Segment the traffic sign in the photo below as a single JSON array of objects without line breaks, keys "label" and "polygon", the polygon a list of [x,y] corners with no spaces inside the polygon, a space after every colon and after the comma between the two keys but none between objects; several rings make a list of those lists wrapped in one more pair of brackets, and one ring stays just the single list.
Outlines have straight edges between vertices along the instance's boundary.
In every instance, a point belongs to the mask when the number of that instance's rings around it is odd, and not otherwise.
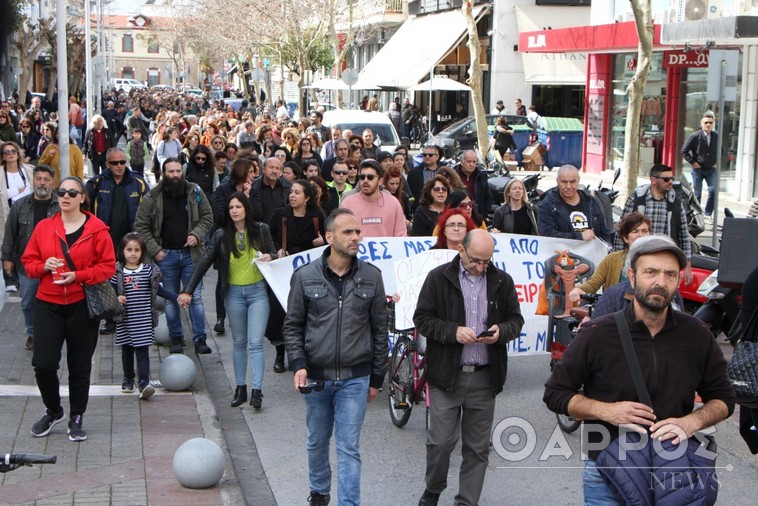
[{"label": "traffic sign", "polygon": [[343,82],[349,86],[353,86],[358,82],[358,78],[359,74],[357,70],[352,68],[346,68],[342,73],[342,78]]}]

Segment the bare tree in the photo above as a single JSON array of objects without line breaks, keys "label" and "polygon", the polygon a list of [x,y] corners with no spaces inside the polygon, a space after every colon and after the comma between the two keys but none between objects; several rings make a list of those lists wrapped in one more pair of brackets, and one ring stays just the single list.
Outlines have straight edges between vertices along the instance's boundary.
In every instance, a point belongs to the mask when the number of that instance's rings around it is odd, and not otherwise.
[{"label": "bare tree", "polygon": [[637,68],[627,88],[627,94],[629,99],[627,109],[627,120],[625,128],[624,165],[626,176],[626,192],[629,196],[636,188],[639,169],[640,119],[644,96],[644,90],[651,67],[653,39],[653,24],[651,6],[651,0],[629,0],[634,14],[639,41],[638,47]]},{"label": "bare tree", "polygon": [[461,10],[466,22],[468,38],[467,45],[469,49],[471,61],[468,72],[469,76],[467,83],[471,89],[477,133],[479,155],[486,163],[489,146],[489,141],[487,131],[486,111],[483,104],[482,87],[482,73],[480,61],[481,48],[478,36],[476,21],[473,15],[472,1],[464,1]]},{"label": "bare tree", "polygon": [[11,43],[18,51],[22,57],[19,60],[21,70],[18,85],[18,93],[21,101],[23,101],[29,87],[32,77],[34,67],[34,63],[40,54],[48,45],[48,40],[47,33],[53,33],[53,39],[56,25],[53,14],[45,18],[39,18],[32,22],[27,13],[22,12],[20,28],[11,36]]}]

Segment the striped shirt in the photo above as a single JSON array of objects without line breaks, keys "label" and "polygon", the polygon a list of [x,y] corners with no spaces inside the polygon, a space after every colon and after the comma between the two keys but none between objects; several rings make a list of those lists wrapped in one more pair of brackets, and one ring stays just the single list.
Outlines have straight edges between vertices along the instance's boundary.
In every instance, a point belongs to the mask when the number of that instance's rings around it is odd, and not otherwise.
[{"label": "striped shirt", "polygon": [[[459,272],[459,280],[464,301],[466,321],[466,326],[472,328],[477,336],[487,328],[487,283],[486,272],[478,276],[473,275],[465,269],[461,261]],[[487,345],[483,343],[464,344],[460,365],[484,365],[490,363],[487,351]]]},{"label": "striped shirt", "polygon": [[[123,321],[116,324],[116,345],[129,345],[134,347],[149,346],[153,343],[152,301],[151,278],[154,268],[152,264],[142,264],[134,270],[124,267],[123,271],[124,279],[124,294],[127,300]],[[115,287],[117,284],[117,273],[111,278],[111,282]]]}]

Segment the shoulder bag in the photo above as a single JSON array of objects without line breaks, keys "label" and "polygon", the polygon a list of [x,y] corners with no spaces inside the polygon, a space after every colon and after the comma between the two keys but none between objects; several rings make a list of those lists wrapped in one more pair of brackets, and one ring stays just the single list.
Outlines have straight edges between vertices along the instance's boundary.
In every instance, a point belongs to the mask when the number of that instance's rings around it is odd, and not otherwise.
[{"label": "shoulder bag", "polygon": [[758,343],[753,339],[758,316],[758,306],[753,312],[747,326],[741,327],[736,323],[730,334],[739,333],[738,342],[733,355],[727,366],[727,373],[736,395],[736,403],[752,408],[758,408]]},{"label": "shoulder bag", "polygon": [[[719,484],[715,471],[717,445],[711,436],[700,435],[688,438],[684,452],[669,440],[661,442],[648,437],[644,443],[625,444],[623,449],[620,448],[620,437],[613,441],[597,456],[597,467],[617,496],[627,504],[661,505],[676,504],[699,505],[714,505],[717,499]],[[652,407],[652,401],[646,386],[624,314],[623,310],[614,314],[626,358],[640,402]],[[703,438],[705,444],[701,445],[699,438]],[[629,434],[641,439],[636,433]]]},{"label": "shoulder bag", "polygon": [[[82,283],[85,293],[85,298],[88,310],[89,318],[96,321],[103,320],[112,320],[118,323],[123,319],[123,307],[118,300],[116,290],[111,286],[108,280],[94,284],[88,284]],[[71,271],[76,271],[76,268],[69,254],[69,250],[68,246],[63,239],[59,238],[62,248],[64,256]]]}]

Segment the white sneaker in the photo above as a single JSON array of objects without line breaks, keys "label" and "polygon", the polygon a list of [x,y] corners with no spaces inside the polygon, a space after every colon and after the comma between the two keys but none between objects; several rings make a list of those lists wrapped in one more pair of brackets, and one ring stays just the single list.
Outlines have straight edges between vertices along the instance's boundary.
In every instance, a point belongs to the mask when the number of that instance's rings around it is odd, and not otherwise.
[{"label": "white sneaker", "polygon": [[6,293],[16,293],[18,290],[18,288],[14,285],[7,285],[5,289]]},{"label": "white sneaker", "polygon": [[704,217],[704,221],[707,223],[713,223],[713,217],[709,215],[707,215]]}]

